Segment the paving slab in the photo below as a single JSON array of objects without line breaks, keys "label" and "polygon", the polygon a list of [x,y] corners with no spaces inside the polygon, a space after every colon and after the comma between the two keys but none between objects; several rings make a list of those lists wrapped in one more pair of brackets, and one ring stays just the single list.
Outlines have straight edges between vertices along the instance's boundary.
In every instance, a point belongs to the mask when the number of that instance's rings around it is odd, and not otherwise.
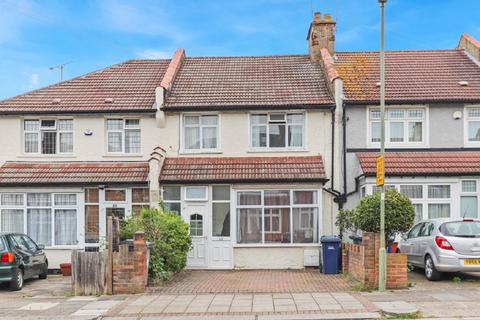
[{"label": "paving slab", "polygon": [[35,303],[30,303],[20,308],[20,310],[38,310],[36,311],[43,310],[47,310],[54,307],[58,305],[58,303],[44,302],[33,302]]},{"label": "paving slab", "polygon": [[408,303],[404,301],[391,301],[387,302],[374,302],[374,305],[378,307],[379,309],[388,314],[396,314],[394,315],[409,314],[414,313],[419,311],[417,307],[414,305],[410,303]]}]

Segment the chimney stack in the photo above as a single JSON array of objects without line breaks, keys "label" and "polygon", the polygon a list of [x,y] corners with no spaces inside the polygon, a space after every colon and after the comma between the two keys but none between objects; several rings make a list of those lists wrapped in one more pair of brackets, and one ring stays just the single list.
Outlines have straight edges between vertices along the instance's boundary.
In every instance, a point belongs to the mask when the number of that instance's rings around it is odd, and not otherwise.
[{"label": "chimney stack", "polygon": [[308,32],[307,39],[309,50],[310,58],[314,61],[320,61],[321,57],[320,49],[325,48],[330,52],[332,56],[334,53],[334,44],[335,38],[334,31],[336,23],[332,18],[330,14],[325,14],[323,20],[320,12],[315,12]]}]

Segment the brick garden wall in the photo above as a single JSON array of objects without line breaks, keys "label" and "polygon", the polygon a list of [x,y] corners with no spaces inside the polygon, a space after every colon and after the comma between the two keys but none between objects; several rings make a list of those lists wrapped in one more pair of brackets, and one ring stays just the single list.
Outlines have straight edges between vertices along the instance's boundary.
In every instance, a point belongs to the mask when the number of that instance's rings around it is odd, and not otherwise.
[{"label": "brick garden wall", "polygon": [[144,234],[140,232],[135,233],[133,251],[129,251],[129,246],[125,244],[119,246],[119,252],[113,252],[113,294],[127,294],[140,293],[144,292],[147,285],[148,275],[147,255],[148,255]]},{"label": "brick garden wall", "polygon": [[[379,234],[371,233],[364,233],[362,239],[362,244],[359,245],[347,243],[342,244],[342,271],[348,273],[368,287],[378,287],[378,251],[380,247],[380,241]],[[396,288],[406,288],[408,284],[407,273],[407,258],[405,254],[389,253],[387,256],[387,288],[393,289]]]}]

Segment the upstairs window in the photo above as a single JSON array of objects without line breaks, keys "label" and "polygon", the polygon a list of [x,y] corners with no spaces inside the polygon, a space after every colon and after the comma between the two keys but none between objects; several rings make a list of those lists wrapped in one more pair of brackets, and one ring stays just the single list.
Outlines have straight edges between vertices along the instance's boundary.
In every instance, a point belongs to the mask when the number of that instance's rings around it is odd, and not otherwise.
[{"label": "upstairs window", "polygon": [[480,144],[480,107],[476,107],[474,108],[466,108],[466,127],[467,125],[466,132],[466,136],[467,140],[466,142],[470,144]]},{"label": "upstairs window", "polygon": [[37,119],[35,120],[24,120],[24,152],[30,154],[69,154],[73,153],[73,119]]},{"label": "upstairs window", "polygon": [[185,151],[206,150],[216,150],[218,147],[218,115],[185,115],[183,119],[183,147]]},{"label": "upstairs window", "polygon": [[109,153],[115,153],[136,154],[140,153],[141,142],[140,119],[107,119],[107,149]]},{"label": "upstairs window", "polygon": [[[387,146],[421,146],[425,145],[425,128],[426,110],[423,108],[417,108],[413,109],[387,109],[385,113],[385,141]],[[380,143],[381,129],[380,118],[381,116],[380,109],[369,109],[369,143],[372,145],[377,145]]]},{"label": "upstairs window", "polygon": [[252,114],[250,118],[251,147],[256,148],[301,148],[305,146],[304,137],[304,113],[271,113],[269,114]]}]

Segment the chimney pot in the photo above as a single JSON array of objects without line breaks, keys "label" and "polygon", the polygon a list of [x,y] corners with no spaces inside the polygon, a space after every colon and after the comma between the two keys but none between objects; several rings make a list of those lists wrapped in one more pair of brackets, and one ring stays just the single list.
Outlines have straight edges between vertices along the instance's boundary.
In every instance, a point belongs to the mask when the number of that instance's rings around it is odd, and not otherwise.
[{"label": "chimney pot", "polygon": [[321,57],[320,52],[322,48],[326,48],[332,56],[335,52],[334,47],[335,37],[334,32],[336,23],[332,19],[331,14],[325,14],[324,18],[323,20],[320,12],[315,12],[313,18],[313,20],[310,26],[307,38],[309,49],[310,56],[313,61],[320,61]]}]

